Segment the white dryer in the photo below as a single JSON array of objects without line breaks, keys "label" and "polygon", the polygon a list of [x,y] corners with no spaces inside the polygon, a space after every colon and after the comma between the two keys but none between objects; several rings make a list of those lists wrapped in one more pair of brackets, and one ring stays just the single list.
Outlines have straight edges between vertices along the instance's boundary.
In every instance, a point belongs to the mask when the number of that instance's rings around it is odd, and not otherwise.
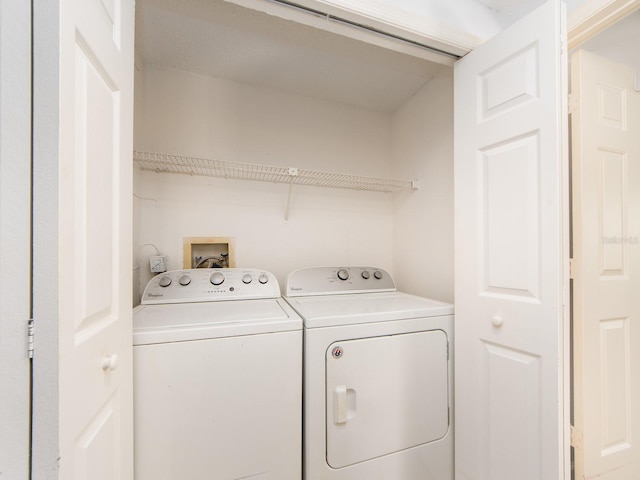
[{"label": "white dryer", "polygon": [[143,292],[142,305],[134,310],[134,459],[136,480],[196,480],[249,478],[253,480],[301,480],[302,364],[302,323],[299,317],[280,296],[278,282],[272,274],[261,270],[232,268],[216,270],[204,269],[173,271],[154,277]]},{"label": "white dryer", "polygon": [[390,275],[381,269],[370,267],[320,267],[297,270],[288,276],[285,300],[304,318],[304,415],[303,470],[305,480],[452,480],[454,476],[453,431],[453,305],[398,292]]}]

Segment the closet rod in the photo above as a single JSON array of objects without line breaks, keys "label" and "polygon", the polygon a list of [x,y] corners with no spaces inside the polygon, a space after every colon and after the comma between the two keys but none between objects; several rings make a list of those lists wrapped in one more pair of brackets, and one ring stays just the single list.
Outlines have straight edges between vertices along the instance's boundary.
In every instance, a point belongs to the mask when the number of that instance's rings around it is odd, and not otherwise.
[{"label": "closet rod", "polygon": [[286,0],[269,0],[270,2],[279,4],[312,14],[326,19],[332,21],[380,35],[424,49],[437,54],[446,56],[455,60],[461,59],[461,56],[450,52],[427,45],[423,43],[412,40],[371,26],[356,22],[324,12],[314,9]]}]

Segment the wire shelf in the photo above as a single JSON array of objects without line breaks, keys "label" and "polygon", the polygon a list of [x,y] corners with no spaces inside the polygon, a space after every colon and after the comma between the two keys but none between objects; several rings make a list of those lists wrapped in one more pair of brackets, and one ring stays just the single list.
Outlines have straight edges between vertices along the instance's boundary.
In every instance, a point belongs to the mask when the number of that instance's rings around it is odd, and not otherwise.
[{"label": "wire shelf", "polygon": [[298,185],[303,185],[368,191],[391,192],[417,188],[417,182],[401,180],[378,178],[300,169],[291,167],[281,167],[206,159],[186,156],[157,153],[133,151],[133,160],[141,169],[150,171],[226,178]]}]

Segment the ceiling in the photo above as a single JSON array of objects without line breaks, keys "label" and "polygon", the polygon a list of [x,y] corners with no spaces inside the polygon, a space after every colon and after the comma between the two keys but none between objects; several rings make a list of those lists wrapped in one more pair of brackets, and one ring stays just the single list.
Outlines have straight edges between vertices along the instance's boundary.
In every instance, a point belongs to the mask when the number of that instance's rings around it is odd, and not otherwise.
[{"label": "ceiling", "polygon": [[136,51],[145,63],[188,71],[268,88],[275,88],[304,95],[335,101],[384,112],[391,112],[413,95],[444,67],[413,56],[374,46],[367,43],[219,0],[136,0]]},{"label": "ceiling", "polygon": [[435,18],[440,23],[454,30],[460,30],[468,33],[483,41],[492,37],[518,19],[522,17],[544,3],[547,0],[400,0],[370,0],[402,9],[411,14],[426,18]]},{"label": "ceiling", "polygon": [[[371,44],[356,35],[337,34],[325,29],[289,19],[284,15],[276,15],[236,5],[243,2],[273,6],[270,0],[136,0],[136,52],[144,63],[191,72],[353,105],[382,112],[393,112],[440,72],[449,68],[451,61],[428,61],[431,57],[414,54],[416,50],[427,51],[413,46],[413,52],[397,48],[383,48]],[[399,11],[418,23],[435,21],[448,32],[461,32],[481,43],[542,4],[544,0],[368,0],[368,5]],[[586,0],[566,0],[570,11]],[[348,0],[330,0],[337,5]],[[323,17],[314,16],[313,21],[324,21]],[[376,34],[369,33],[371,39],[376,40]],[[639,31],[637,22],[631,28]],[[309,13],[299,14],[311,18]],[[292,8],[279,6],[287,11]],[[354,31],[358,29],[341,26]]]}]

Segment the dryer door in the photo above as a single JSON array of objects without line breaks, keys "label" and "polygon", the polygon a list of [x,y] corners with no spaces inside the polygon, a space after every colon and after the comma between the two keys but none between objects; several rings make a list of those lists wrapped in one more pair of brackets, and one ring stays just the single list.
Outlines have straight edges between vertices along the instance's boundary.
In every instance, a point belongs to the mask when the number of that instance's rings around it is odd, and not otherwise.
[{"label": "dryer door", "polygon": [[329,347],[326,354],[326,403],[327,463],[334,468],[343,467],[437,440],[446,436],[449,426],[448,370],[447,335],[441,330],[430,331],[336,342]]}]

